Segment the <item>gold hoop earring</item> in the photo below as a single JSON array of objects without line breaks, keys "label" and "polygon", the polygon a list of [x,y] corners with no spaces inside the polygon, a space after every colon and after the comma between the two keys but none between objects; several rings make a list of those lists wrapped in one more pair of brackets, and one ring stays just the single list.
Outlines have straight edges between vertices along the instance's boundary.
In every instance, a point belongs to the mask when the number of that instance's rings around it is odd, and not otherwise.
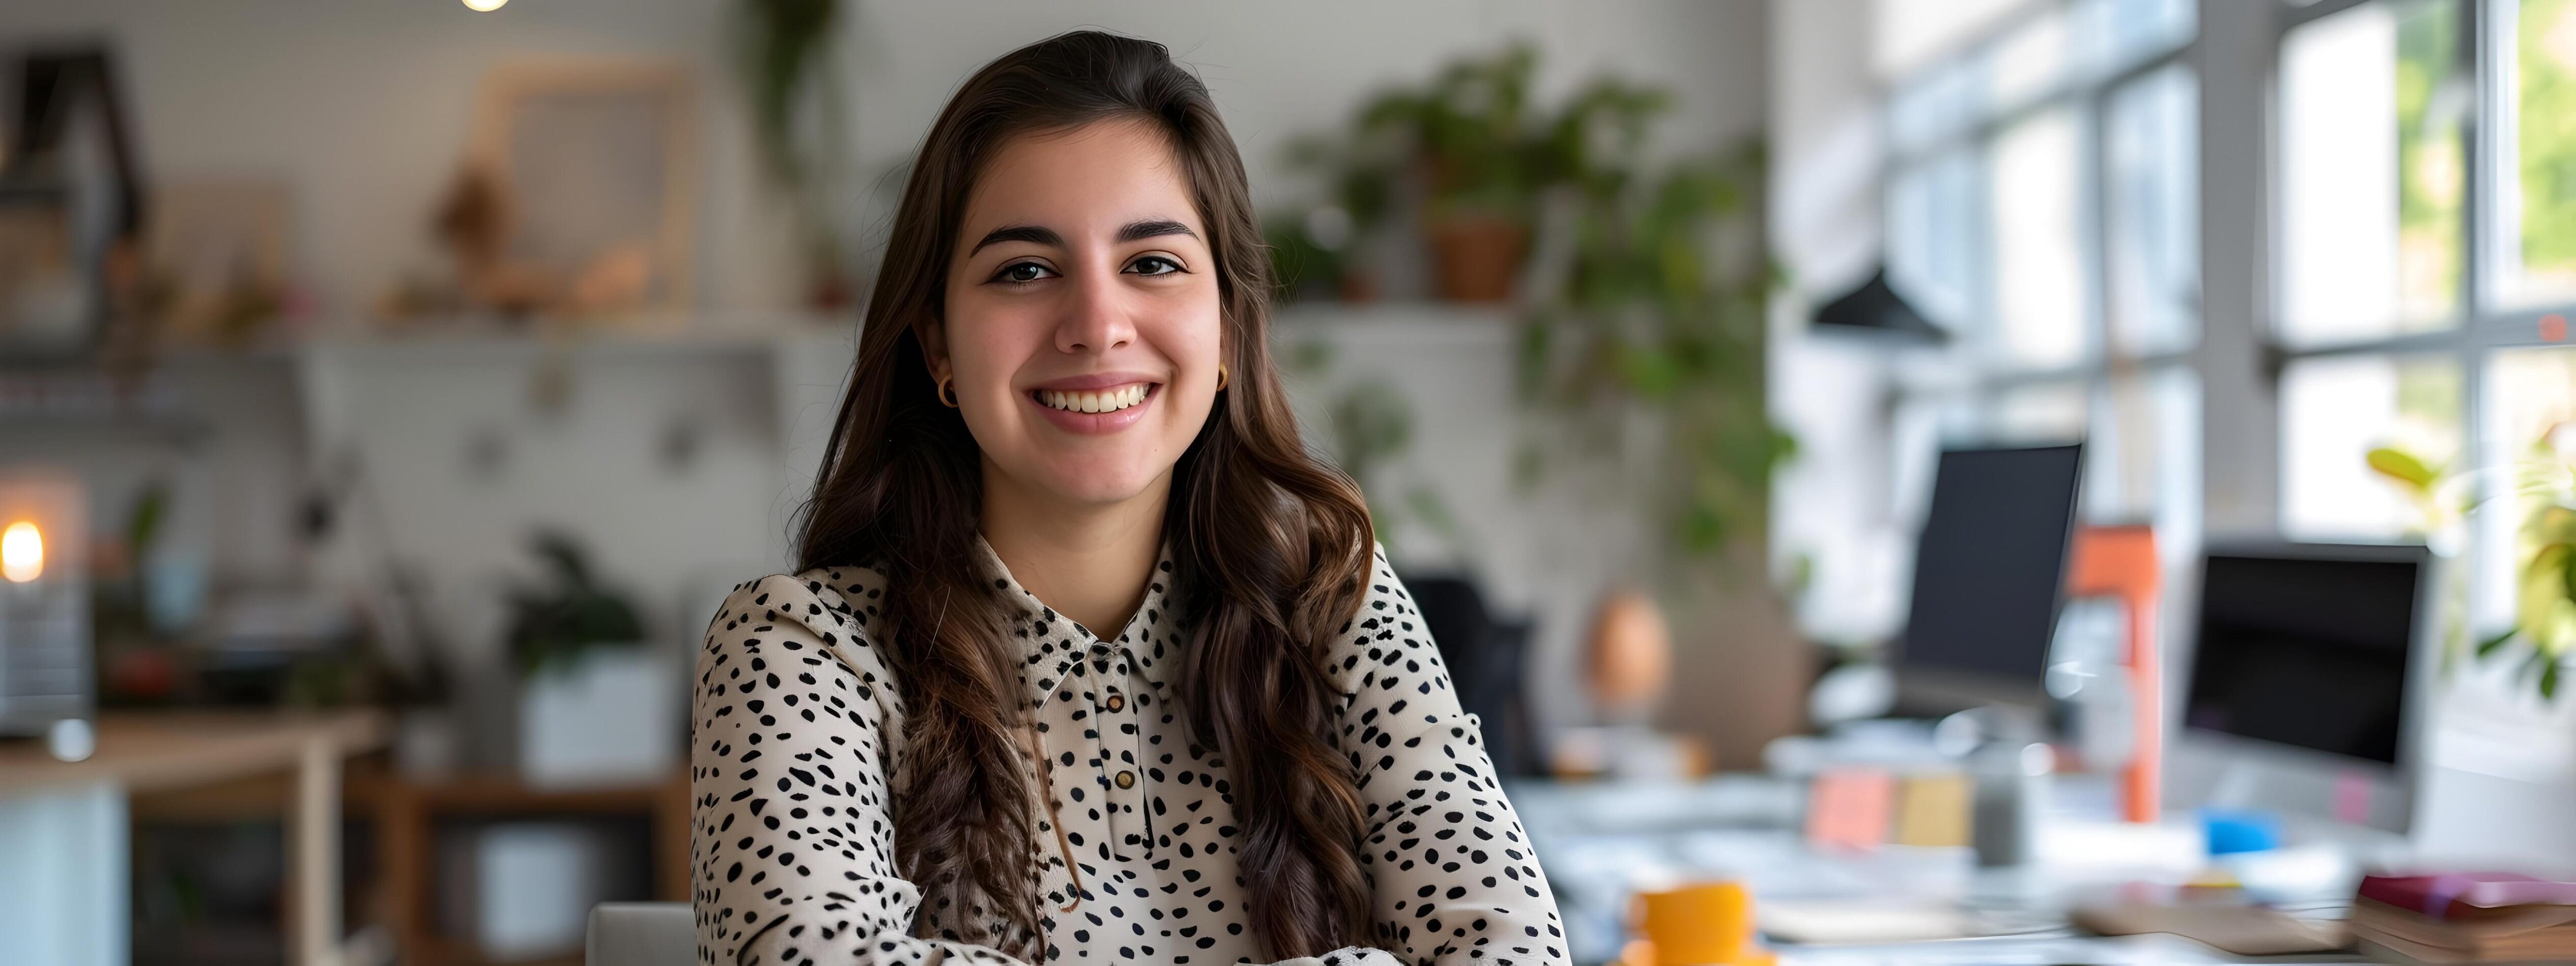
[{"label": "gold hoop earring", "polygon": [[950,408],[958,408],[959,403],[954,393],[952,379],[946,376],[940,376],[937,382],[937,395],[941,403]]},{"label": "gold hoop earring", "polygon": [[1229,377],[1227,368],[1220,363],[1218,391],[1224,391],[1227,387],[1229,383]]}]

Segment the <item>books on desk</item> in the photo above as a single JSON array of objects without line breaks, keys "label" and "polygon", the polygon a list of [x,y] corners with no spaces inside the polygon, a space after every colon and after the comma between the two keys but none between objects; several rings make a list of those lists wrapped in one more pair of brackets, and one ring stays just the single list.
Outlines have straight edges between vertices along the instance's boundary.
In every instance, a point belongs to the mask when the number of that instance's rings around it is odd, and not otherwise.
[{"label": "books on desk", "polygon": [[2576,960],[2576,883],[2561,883],[2504,873],[2474,873],[2428,876],[2371,876],[2364,879],[2348,920],[2355,939],[2411,959],[2427,962],[2516,962]]}]

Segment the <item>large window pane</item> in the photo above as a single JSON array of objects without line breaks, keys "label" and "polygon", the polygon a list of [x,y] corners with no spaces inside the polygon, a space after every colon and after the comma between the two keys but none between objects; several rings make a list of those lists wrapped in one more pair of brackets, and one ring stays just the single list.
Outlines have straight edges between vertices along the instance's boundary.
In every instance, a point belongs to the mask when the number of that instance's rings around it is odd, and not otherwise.
[{"label": "large window pane", "polygon": [[2095,523],[2153,522],[2169,541],[2179,534],[2197,532],[2200,478],[2199,399],[2197,378],[2188,367],[2177,365],[2113,377],[2101,390],[2088,443],[2087,514]]},{"label": "large window pane", "polygon": [[2007,110],[2049,91],[2062,82],[2068,70],[2068,34],[2064,13],[2049,9],[2002,36],[1986,54],[1990,102],[1997,110]]},{"label": "large window pane", "polygon": [[2422,511],[2398,488],[2369,468],[2367,453],[2378,447],[2397,447],[2433,467],[2450,468],[2461,452],[2461,371],[2453,356],[2356,356],[2302,360],[2287,367],[2281,383],[2283,530],[2293,537],[2310,539],[2393,538],[2425,532],[2427,522]]},{"label": "large window pane", "polygon": [[2097,77],[2106,76],[2187,43],[2195,30],[2196,9],[2192,0],[2076,0],[2073,10],[2073,59],[2081,72]]},{"label": "large window pane", "polygon": [[2474,97],[2458,61],[2458,9],[2452,0],[2370,3],[2302,25],[2284,40],[2281,70],[2281,215],[2283,219],[2282,334],[2292,342],[2312,344],[2443,328],[2455,323],[2460,292],[2462,215],[2465,181],[2462,124]]},{"label": "large window pane", "polygon": [[2112,92],[2105,121],[2106,152],[2105,199],[2109,310],[2114,347],[2125,354],[2171,352],[2188,348],[2198,336],[2197,85],[2188,67],[2175,64]]},{"label": "large window pane", "polygon": [[2051,444],[2081,441],[2085,438],[2088,422],[2087,388],[2083,383],[2072,380],[2011,386],[1995,390],[1988,400],[1984,435],[1993,442],[2009,444]]},{"label": "large window pane", "polygon": [[1887,218],[1891,280],[1899,290],[1932,320],[1959,332],[1973,315],[1983,263],[1980,225],[1982,172],[1976,153],[1961,148],[1935,157],[1922,164],[1896,172],[1889,185]]},{"label": "large window pane", "polygon": [[1981,71],[1976,64],[1965,62],[1930,70],[1893,90],[1889,108],[1889,128],[1893,146],[1900,152],[1918,152],[1982,119],[1985,100]]},{"label": "large window pane", "polygon": [[2059,109],[2040,113],[2002,132],[1993,146],[1990,177],[1996,260],[1990,280],[1995,310],[1994,353],[2008,365],[2031,367],[2067,366],[2081,361],[2087,351],[2085,277],[2079,233],[2077,125],[2072,111]]},{"label": "large window pane", "polygon": [[2511,140],[2510,169],[2499,185],[2498,215],[2505,220],[2499,269],[2506,299],[2519,304],[2576,299],[2576,0],[2522,0],[2513,19],[2514,36],[2509,48],[2509,89],[2515,107],[2501,123]]}]

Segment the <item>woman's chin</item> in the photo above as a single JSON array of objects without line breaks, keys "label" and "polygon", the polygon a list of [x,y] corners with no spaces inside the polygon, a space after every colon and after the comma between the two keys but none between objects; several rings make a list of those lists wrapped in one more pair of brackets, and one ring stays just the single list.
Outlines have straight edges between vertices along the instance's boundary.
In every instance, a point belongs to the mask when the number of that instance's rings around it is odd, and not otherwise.
[{"label": "woman's chin", "polygon": [[1102,459],[1100,454],[1084,454],[1079,458],[1049,461],[1024,473],[1011,473],[1025,488],[1042,493],[1053,502],[1072,505],[1103,506],[1124,503],[1145,495],[1167,474],[1168,466],[1156,467],[1143,458]]}]

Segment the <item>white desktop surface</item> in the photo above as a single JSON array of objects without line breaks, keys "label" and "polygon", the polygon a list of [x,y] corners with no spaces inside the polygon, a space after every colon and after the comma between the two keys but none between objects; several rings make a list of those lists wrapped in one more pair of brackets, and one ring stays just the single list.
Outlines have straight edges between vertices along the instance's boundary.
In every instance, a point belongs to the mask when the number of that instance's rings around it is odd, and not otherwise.
[{"label": "white desktop surface", "polygon": [[2001,937],[1929,943],[1835,946],[1801,946],[1779,949],[1779,961],[1788,966],[1893,966],[1923,964],[1994,964],[2001,966],[2056,966],[2060,964],[2102,964],[2106,966],[2155,966],[2159,964],[2288,963],[2311,962],[2351,963],[2368,961],[2358,955],[2346,954],[2250,959],[2230,956],[2194,942],[2170,935],[2153,934],[2117,938],[2059,937]]},{"label": "white desktop surface", "polygon": [[[2058,815],[2043,834],[2041,860],[2025,871],[1977,870],[1969,849],[1887,846],[1863,852],[1827,852],[1810,848],[1803,838],[1803,782],[1760,775],[1728,775],[1691,784],[1527,783],[1509,789],[1565,914],[1575,961],[1600,963],[1617,955],[1629,896],[1636,891],[1716,878],[1741,880],[1753,889],[1757,919],[1765,908],[1832,915],[1834,909],[1884,909],[1887,922],[1921,921],[1931,909],[1954,916],[1972,937],[1937,941],[1779,946],[1783,963],[2214,963],[2246,960],[2173,936],[2080,937],[2066,923],[2065,910],[2077,902],[2117,896],[2132,883],[2180,884],[2202,866],[2200,842],[2182,816],[2159,826],[2130,826]],[[2350,892],[2347,884],[2338,898],[2329,890],[2302,908],[2332,917]],[[2355,955],[2323,955],[2290,961],[2355,962]]]}]

